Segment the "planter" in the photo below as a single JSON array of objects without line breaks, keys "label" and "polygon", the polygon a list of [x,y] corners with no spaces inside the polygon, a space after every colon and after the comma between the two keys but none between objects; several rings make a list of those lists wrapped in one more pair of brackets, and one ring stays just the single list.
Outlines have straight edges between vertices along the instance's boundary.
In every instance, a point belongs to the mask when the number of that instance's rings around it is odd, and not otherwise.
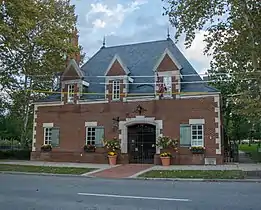
[{"label": "planter", "polygon": [[204,154],[204,150],[191,150],[192,154]]},{"label": "planter", "polygon": [[96,149],[85,149],[83,150],[87,153],[92,153],[96,151]]},{"label": "planter", "polygon": [[117,161],[117,155],[112,156],[108,155],[109,163],[109,165],[116,165]]},{"label": "planter", "polygon": [[46,149],[48,148],[44,149],[41,149],[41,152],[46,153],[51,152],[53,150],[50,148]]},{"label": "planter", "polygon": [[162,164],[162,166],[169,166],[170,164],[170,157],[160,157]]}]

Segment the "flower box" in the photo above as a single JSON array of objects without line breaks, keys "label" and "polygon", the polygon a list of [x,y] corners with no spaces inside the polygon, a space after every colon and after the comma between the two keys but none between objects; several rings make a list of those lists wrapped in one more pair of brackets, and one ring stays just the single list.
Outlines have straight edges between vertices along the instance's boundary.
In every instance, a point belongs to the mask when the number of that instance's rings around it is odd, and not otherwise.
[{"label": "flower box", "polygon": [[42,145],[41,148],[41,152],[48,152],[52,151],[52,146],[49,144],[44,144],[46,145]]},{"label": "flower box", "polygon": [[96,150],[96,146],[95,145],[87,144],[89,145],[84,145],[84,148],[83,148],[85,152],[95,152]]},{"label": "flower box", "polygon": [[204,154],[205,150],[205,147],[199,146],[192,146],[191,148],[190,146],[190,151],[194,154]]}]

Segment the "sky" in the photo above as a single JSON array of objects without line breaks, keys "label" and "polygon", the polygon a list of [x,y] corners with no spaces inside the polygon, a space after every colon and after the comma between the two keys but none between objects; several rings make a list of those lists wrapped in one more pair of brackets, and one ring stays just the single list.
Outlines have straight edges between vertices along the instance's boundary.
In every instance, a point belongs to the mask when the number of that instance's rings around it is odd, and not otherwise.
[{"label": "sky", "polygon": [[[174,33],[175,29],[170,26],[167,16],[162,16],[164,3],[160,0],[71,0],[71,3],[75,5],[76,13],[78,16],[78,21],[77,25],[79,32],[79,42],[88,58],[93,56],[100,48],[102,45],[104,35],[106,38],[106,46],[111,46],[134,43],[166,39],[168,27],[170,28],[170,34],[172,39],[174,39]],[[205,45],[203,41],[204,31],[198,31],[191,47],[186,49],[184,45],[184,36],[179,40],[177,44],[178,47],[196,70],[200,74],[204,73],[208,69],[211,58],[203,55],[203,50]]]}]

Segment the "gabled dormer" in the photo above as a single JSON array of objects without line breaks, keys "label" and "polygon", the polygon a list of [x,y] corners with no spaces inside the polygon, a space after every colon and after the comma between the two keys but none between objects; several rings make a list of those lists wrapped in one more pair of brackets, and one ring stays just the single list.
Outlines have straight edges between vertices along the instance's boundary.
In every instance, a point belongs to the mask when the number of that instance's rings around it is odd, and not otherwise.
[{"label": "gabled dormer", "polygon": [[181,74],[180,69],[181,71],[182,67],[176,59],[168,48],[167,47],[157,61],[153,69],[155,77],[155,91],[158,98],[178,98],[176,97],[180,92],[181,86],[180,88]]},{"label": "gabled dormer", "polygon": [[66,104],[72,104],[77,103],[78,99],[79,100],[82,93],[83,88],[89,86],[89,83],[85,81],[84,82],[84,77],[83,73],[80,69],[78,65],[74,59],[71,59],[69,62],[68,66],[66,68],[61,77],[61,85],[62,89],[61,100]]},{"label": "gabled dormer", "polygon": [[130,72],[126,65],[123,62],[119,55],[116,54],[111,61],[105,72],[104,77],[105,75],[105,97],[110,101],[125,101],[126,99],[129,87],[129,83],[133,83],[133,79],[129,76]]}]

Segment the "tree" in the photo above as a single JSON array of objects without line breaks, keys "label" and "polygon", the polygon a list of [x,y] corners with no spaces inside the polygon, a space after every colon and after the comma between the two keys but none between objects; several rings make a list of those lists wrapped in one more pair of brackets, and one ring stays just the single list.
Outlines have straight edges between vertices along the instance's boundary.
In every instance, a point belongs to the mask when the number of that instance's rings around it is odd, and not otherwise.
[{"label": "tree", "polygon": [[28,139],[30,135],[30,118],[32,118],[32,110],[31,103],[35,100],[43,95],[33,90],[52,90],[53,82],[56,74],[64,70],[66,62],[65,56],[79,51],[80,49],[74,45],[71,41],[76,23],[76,17],[74,11],[74,6],[70,5],[70,0],[13,0],[11,1],[2,1],[0,15],[1,19],[0,26],[0,67],[1,71],[0,80],[2,87],[9,95],[16,110],[13,110],[13,113],[17,112],[19,119],[22,124],[20,127],[21,135],[21,140],[24,145],[28,145]]},{"label": "tree", "polygon": [[235,132],[238,128],[238,118],[245,123],[251,119],[251,122],[257,115],[261,116],[261,72],[260,68],[261,56],[261,28],[258,26],[261,21],[261,2],[254,0],[183,0],[163,0],[166,4],[164,15],[168,15],[171,23],[176,29],[175,39],[178,40],[183,33],[185,34],[185,45],[189,48],[198,30],[205,30],[206,34],[205,39],[206,47],[204,53],[213,56],[211,63],[211,67],[209,71],[210,80],[214,81],[212,85],[216,87],[221,91],[223,100],[223,110],[225,125],[226,129],[230,129],[227,133],[234,136],[239,136]]}]

